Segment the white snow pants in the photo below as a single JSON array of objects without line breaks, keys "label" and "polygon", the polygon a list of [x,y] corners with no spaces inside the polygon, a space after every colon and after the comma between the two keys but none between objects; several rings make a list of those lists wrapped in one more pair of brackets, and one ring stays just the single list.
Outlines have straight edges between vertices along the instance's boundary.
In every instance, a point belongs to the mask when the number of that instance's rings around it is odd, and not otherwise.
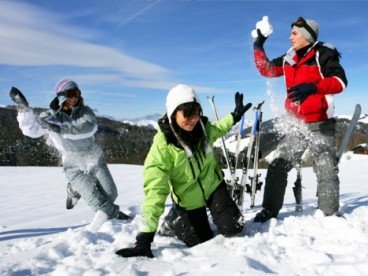
[{"label": "white snow pants", "polygon": [[103,157],[101,150],[95,145],[90,151],[86,152],[84,151],[80,152],[66,153],[64,161],[64,171],[67,178],[73,189],[77,191],[86,202],[94,211],[101,210],[105,213],[109,219],[118,217],[119,210],[119,206],[113,203],[118,195],[117,189],[111,174]]}]

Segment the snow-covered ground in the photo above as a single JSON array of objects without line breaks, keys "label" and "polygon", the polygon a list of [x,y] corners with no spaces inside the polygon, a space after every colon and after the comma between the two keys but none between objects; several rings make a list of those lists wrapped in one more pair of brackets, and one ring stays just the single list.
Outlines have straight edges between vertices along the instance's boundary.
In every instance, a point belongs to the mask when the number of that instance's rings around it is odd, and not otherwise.
[{"label": "snow-covered ground", "polygon": [[[94,215],[82,199],[73,210],[65,210],[66,182],[61,168],[39,167],[0,167],[0,196],[0,275],[109,275],[261,275],[267,273],[286,275],[366,275],[368,270],[368,157],[359,155],[348,155],[348,159],[344,158],[340,166],[341,195],[340,202],[344,217],[324,217],[316,208],[316,180],[311,168],[302,169],[303,181],[304,210],[301,214],[294,211],[294,201],[291,187],[295,179],[295,171],[291,172],[284,206],[278,218],[264,224],[253,223],[252,219],[260,207],[263,191],[257,194],[256,207],[250,210],[248,196],[245,204],[244,213],[247,222],[246,228],[238,237],[226,238],[220,235],[205,243],[189,249],[176,238],[156,236],[152,246],[155,259],[139,258],[124,259],[113,254],[117,249],[132,245],[137,232],[140,218],[140,205],[142,201],[142,166],[109,165],[120,192],[117,202],[123,210],[136,216],[131,222],[116,221],[105,221],[101,214]],[[262,169],[262,180],[266,174]],[[170,205],[168,200],[167,211]]]}]

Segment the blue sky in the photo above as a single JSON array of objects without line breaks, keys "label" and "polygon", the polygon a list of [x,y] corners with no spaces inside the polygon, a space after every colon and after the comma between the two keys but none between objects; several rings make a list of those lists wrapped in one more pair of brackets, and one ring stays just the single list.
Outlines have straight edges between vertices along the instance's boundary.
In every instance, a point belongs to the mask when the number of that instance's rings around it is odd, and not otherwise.
[{"label": "blue sky", "polygon": [[46,107],[53,98],[55,84],[62,78],[71,78],[79,84],[86,103],[96,110],[97,114],[122,118],[133,118],[155,113],[163,114],[165,110],[165,98],[168,90],[179,82],[193,86],[199,94],[206,115],[213,117],[206,97],[215,95],[220,115],[233,111],[235,91],[245,92],[245,100],[255,103],[265,100],[264,111],[265,120],[275,116],[275,108],[282,112],[285,93],[283,78],[268,80],[260,76],[253,63],[252,38],[250,33],[262,16],[268,15],[275,32],[267,40],[265,47],[269,57],[274,58],[286,52],[289,48],[290,23],[300,16],[316,20],[320,26],[319,40],[332,43],[342,54],[341,63],[345,69],[350,84],[345,91],[335,97],[336,114],[350,114],[355,103],[361,103],[364,112],[368,105],[368,1],[362,1],[162,1],[64,0],[0,1],[0,105],[12,104],[7,93],[12,86],[16,86],[24,92],[32,106]]}]

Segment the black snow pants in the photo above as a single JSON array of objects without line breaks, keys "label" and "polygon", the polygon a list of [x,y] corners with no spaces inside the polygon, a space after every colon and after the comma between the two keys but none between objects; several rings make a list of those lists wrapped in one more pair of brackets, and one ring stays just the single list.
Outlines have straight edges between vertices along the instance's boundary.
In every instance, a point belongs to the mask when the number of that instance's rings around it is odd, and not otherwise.
[{"label": "black snow pants", "polygon": [[223,181],[211,195],[204,206],[200,208],[192,210],[186,210],[178,205],[174,205],[165,219],[169,225],[173,227],[176,236],[187,245],[191,247],[204,242],[212,238],[213,234],[208,220],[207,207],[212,217],[213,223],[217,226],[218,233],[228,237],[233,236],[241,232],[244,227],[244,222],[243,217],[239,209],[228,193],[225,183]]}]

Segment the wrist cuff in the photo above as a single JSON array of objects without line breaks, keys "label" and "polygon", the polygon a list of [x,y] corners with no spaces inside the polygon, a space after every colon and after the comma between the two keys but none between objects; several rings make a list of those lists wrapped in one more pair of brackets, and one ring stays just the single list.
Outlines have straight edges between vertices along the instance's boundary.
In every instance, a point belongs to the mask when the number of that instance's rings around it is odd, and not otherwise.
[{"label": "wrist cuff", "polygon": [[137,243],[150,244],[152,243],[154,238],[155,232],[139,232],[136,238]]}]

